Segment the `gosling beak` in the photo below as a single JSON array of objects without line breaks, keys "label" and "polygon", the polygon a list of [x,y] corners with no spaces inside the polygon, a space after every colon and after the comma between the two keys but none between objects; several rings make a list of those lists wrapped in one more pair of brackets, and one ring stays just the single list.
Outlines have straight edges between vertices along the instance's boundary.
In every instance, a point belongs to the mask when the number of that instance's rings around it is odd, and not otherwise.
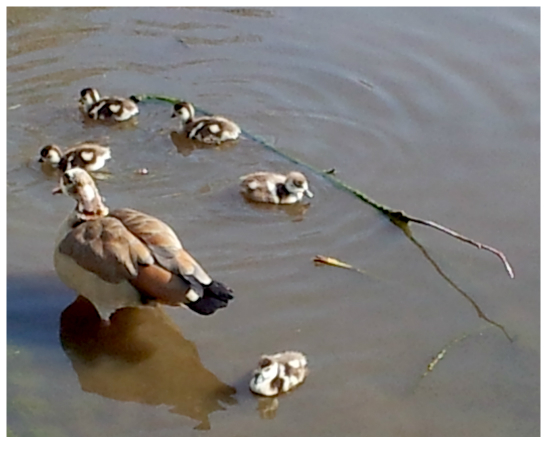
[{"label": "gosling beak", "polygon": [[52,191],[53,196],[55,194],[61,194],[62,192],[62,190],[59,184],[58,186],[56,186]]},{"label": "gosling beak", "polygon": [[311,198],[315,195],[308,189],[307,188],[304,192],[304,193],[307,197]]}]

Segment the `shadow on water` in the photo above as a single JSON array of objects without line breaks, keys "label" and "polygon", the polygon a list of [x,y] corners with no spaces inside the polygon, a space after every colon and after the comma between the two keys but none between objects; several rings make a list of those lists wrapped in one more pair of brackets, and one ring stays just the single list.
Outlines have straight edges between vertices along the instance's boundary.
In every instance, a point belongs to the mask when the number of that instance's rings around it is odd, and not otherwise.
[{"label": "shadow on water", "polygon": [[[236,389],[222,382],[211,372],[203,366],[194,343],[184,338],[180,330],[160,306],[136,309],[123,309],[114,314],[108,327],[101,326],[99,317],[92,304],[83,297],[79,297],[63,310],[59,304],[69,302],[74,293],[64,287],[54,275],[8,275],[7,316],[8,344],[29,349],[39,360],[52,357],[43,354],[57,351],[59,343],[57,336],[77,375],[82,390],[120,401],[131,401],[149,405],[167,405],[172,413],[188,417],[199,422],[195,429],[207,430],[211,428],[209,417],[212,412],[225,410],[224,405],[237,405],[235,397]],[[17,365],[7,368],[17,371]]]},{"label": "shadow on water", "polygon": [[8,343],[24,347],[51,348],[57,346],[56,331],[58,324],[59,315],[62,310],[62,304],[70,301],[74,294],[62,284],[55,274],[8,274],[7,281],[7,335]]},{"label": "shadow on water", "polygon": [[92,304],[81,295],[61,313],[60,334],[61,343],[78,377],[82,389],[114,400],[139,402],[143,404],[171,406],[170,412],[189,417],[200,422],[194,429],[207,430],[211,428],[209,417],[211,413],[225,409],[221,403],[232,405],[237,404],[234,388],[223,383],[201,363],[195,344],[183,337],[180,331],[167,314],[159,307],[120,310],[112,316],[110,326],[103,326]]}]

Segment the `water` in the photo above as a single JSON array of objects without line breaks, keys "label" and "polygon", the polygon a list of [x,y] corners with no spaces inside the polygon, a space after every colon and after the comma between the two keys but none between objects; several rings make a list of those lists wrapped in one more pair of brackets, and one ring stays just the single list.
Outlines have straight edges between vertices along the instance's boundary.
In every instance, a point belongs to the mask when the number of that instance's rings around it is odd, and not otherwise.
[{"label": "water", "polygon": [[[409,435],[538,436],[540,415],[539,234],[539,9],[211,9],[9,8],[7,16],[7,144],[8,428],[10,435],[127,436],[378,436]],[[111,329],[97,329],[90,306],[61,284],[53,270],[52,255],[56,229],[73,204],[67,198],[50,195],[56,179],[43,173],[36,161],[40,147],[53,142],[65,146],[87,139],[106,140],[112,148],[111,175],[98,183],[111,208],[128,206],[153,214],[173,226],[187,247],[213,276],[233,287],[237,299],[226,309],[206,318],[181,309],[125,310],[115,315]],[[153,93],[189,99],[199,108],[231,117],[246,131],[318,169],[336,168],[336,176],[382,203],[443,224],[506,252],[517,276],[511,281],[497,258],[425,227],[411,226],[415,238],[447,277],[472,299],[468,299],[443,278],[419,248],[381,214],[318,176],[307,172],[315,196],[308,206],[286,209],[250,205],[238,194],[237,177],[259,169],[286,171],[296,167],[250,138],[220,149],[193,149],[172,143],[177,127],[165,102],[143,102],[138,122],[114,127],[84,123],[76,107],[80,89],[90,86],[114,95]],[[309,357],[310,375],[302,387],[274,401],[255,398],[246,386],[260,355],[286,349],[302,351]],[[332,256],[366,270],[367,274],[312,264],[314,255]],[[477,316],[471,301],[508,330],[513,342]],[[426,377],[422,377],[432,359],[445,348],[445,356]],[[151,172],[143,177],[134,171],[145,166]]]}]

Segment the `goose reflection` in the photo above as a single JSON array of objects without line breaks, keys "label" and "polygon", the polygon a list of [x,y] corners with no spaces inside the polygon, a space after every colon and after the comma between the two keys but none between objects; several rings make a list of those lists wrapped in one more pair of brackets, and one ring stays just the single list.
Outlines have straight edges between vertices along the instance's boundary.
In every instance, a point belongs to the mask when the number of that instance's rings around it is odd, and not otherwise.
[{"label": "goose reflection", "polygon": [[218,151],[222,151],[230,149],[234,147],[238,143],[232,142],[226,142],[219,145],[213,145],[195,142],[187,138],[186,134],[182,133],[183,132],[171,131],[170,136],[171,140],[179,153],[185,156],[191,155],[194,150],[205,149],[213,149]]},{"label": "goose reflection", "polygon": [[257,397],[257,410],[261,419],[270,420],[276,418],[277,410],[279,406],[279,402],[277,398],[273,397]]},{"label": "goose reflection", "polygon": [[225,409],[221,403],[230,405],[237,404],[234,388],[221,382],[217,377],[203,366],[194,343],[185,339],[168,315],[159,307],[121,309],[113,315],[109,326],[104,326],[93,306],[88,300],[80,296],[61,313],[60,334],[61,343],[77,374],[82,390],[116,400],[139,402],[145,404],[170,406],[170,412],[188,417],[199,422],[195,429],[210,430],[209,414]]},{"label": "goose reflection", "polygon": [[258,212],[282,212],[286,214],[294,222],[299,222],[304,220],[304,216],[309,209],[312,204],[308,202],[304,203],[300,202],[294,204],[288,205],[274,205],[267,203],[261,203],[255,202],[249,199],[245,196],[240,196],[243,198],[245,205],[249,206]]}]

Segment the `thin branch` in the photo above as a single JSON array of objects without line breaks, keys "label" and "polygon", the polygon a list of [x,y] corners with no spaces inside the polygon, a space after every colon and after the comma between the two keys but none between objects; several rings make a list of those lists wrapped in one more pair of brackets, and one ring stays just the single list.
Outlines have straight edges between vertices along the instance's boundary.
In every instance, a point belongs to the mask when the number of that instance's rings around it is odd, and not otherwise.
[{"label": "thin branch", "polygon": [[400,226],[403,232],[409,239],[422,253],[427,260],[431,263],[434,268],[447,282],[451,286],[459,293],[473,306],[479,318],[480,318],[501,330],[509,341],[513,343],[513,339],[509,335],[504,326],[491,319],[486,315],[475,301],[452,280],[448,276],[440,267],[423,246],[415,239],[410,230],[409,226],[405,224],[403,227]]},{"label": "thin branch", "polygon": [[[453,230],[443,226],[437,223],[408,215],[401,211],[383,205],[375,201],[362,192],[345,183],[328,171],[318,169],[277,149],[259,137],[243,130],[242,134],[246,137],[261,145],[266,149],[269,150],[293,163],[305,168],[329,181],[336,187],[352,194],[359,199],[370,205],[387,216],[399,227],[401,227],[399,223],[407,223],[412,222],[431,227],[462,241],[475,246],[475,247],[489,251],[494,254],[502,261],[507,272],[510,278],[514,278],[514,272],[504,253],[494,248],[464,236]],[[180,99],[161,95],[147,94],[132,96],[140,101],[147,100],[155,100],[174,104]],[[211,115],[208,112],[198,109],[200,113]]]},{"label": "thin branch", "polygon": [[431,227],[469,244],[473,245],[479,249],[483,249],[491,252],[500,258],[510,278],[514,278],[514,272],[504,253],[494,248],[476,241],[465,236],[451,229],[429,220],[425,220],[407,215],[403,216],[409,221]]}]

